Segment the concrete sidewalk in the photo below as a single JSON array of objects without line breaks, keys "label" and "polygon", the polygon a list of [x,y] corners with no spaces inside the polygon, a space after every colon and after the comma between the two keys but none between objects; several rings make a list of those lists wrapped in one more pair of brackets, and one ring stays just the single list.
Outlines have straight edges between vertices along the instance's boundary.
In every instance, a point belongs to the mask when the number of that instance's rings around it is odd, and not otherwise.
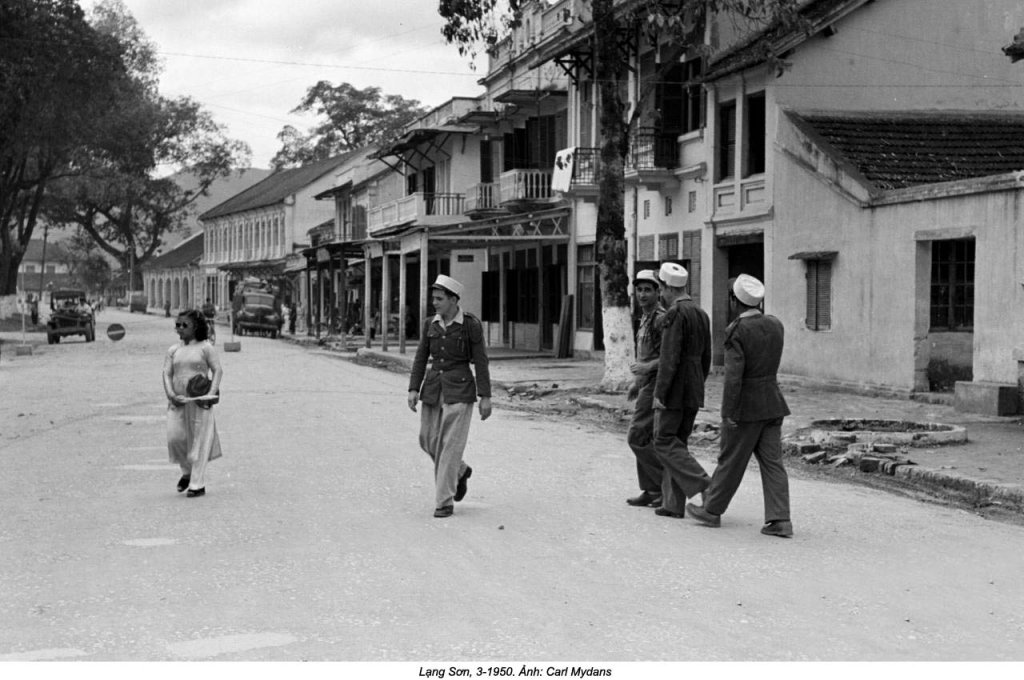
[{"label": "concrete sidewalk", "polygon": [[[799,448],[793,444],[807,441],[806,434],[815,421],[841,419],[886,420],[961,426],[967,429],[967,442],[954,445],[896,446],[895,457],[914,464],[893,466],[888,472],[907,484],[979,507],[997,506],[1015,512],[1024,512],[1024,419],[1017,417],[993,417],[958,412],[939,394],[926,401],[882,393],[858,393],[781,375],[779,379],[793,415],[785,420],[784,435],[790,444],[790,466],[809,465],[801,454],[815,447]],[[621,393],[602,393],[598,387],[604,370],[601,359],[562,359],[495,348],[491,353],[491,375],[495,397],[527,392],[544,395],[570,392],[577,403],[589,408],[610,410],[620,415],[632,412],[632,403]],[[348,351],[361,362],[397,370],[410,369],[416,345],[409,344],[404,355],[398,352],[397,345],[384,352],[379,346]],[[710,432],[712,440],[718,426],[722,384],[721,374],[712,372],[707,385],[706,406],[698,416],[698,427]],[[862,474],[888,474],[880,471]]]}]

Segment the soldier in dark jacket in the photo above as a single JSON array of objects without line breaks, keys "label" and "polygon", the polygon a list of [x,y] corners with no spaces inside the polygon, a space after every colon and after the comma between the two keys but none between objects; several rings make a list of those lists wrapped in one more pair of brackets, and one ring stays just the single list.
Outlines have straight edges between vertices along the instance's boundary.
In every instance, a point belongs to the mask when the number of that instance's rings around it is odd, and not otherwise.
[{"label": "soldier in dark jacket", "polygon": [[[458,307],[464,288],[460,282],[441,274],[433,284],[431,296],[436,315],[424,323],[409,382],[408,403],[411,410],[417,411],[417,401],[422,401],[420,447],[433,459],[435,471],[435,517],[450,517],[453,513],[453,501],[462,501],[473,469],[463,462],[463,453],[467,442],[473,404],[480,397],[479,410],[482,421],[491,415],[491,390],[487,355],[480,320]],[[428,356],[434,358],[431,367],[427,367]],[[475,380],[469,363],[475,366]]]},{"label": "soldier in dark jacket", "polygon": [[691,516],[706,526],[720,527],[720,519],[740,485],[751,455],[757,457],[763,485],[765,521],[761,534],[791,538],[793,531],[790,514],[788,477],[783,463],[781,441],[781,428],[784,417],[790,413],[777,382],[777,373],[784,345],[784,327],[777,318],[762,313],[759,308],[764,296],[764,285],[752,276],[741,274],[731,286],[730,304],[739,314],[726,330],[725,351],[725,372],[721,413],[722,423],[719,460],[702,507],[687,504]]},{"label": "soldier in dark jacket", "polygon": [[706,472],[689,451],[687,442],[699,410],[704,404],[704,385],[710,370],[710,324],[708,316],[692,299],[685,289],[689,274],[683,266],[673,263],[664,263],[659,272],[662,285],[662,297],[667,309],[662,322],[662,335],[658,370],[654,393],[655,422],[654,429],[654,445],[656,454],[664,469],[661,506],[655,509],[656,514],[669,517],[683,517],[686,499],[703,492],[710,482]]}]

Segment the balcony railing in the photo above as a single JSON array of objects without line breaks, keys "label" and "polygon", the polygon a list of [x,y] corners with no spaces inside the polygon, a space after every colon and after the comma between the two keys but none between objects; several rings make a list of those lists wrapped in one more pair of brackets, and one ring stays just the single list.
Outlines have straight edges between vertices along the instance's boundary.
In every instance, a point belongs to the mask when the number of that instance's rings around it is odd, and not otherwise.
[{"label": "balcony railing", "polygon": [[658,131],[654,128],[640,128],[630,137],[630,149],[627,161],[630,168],[636,170],[675,169],[678,165],[679,148],[677,140],[678,135],[674,133],[667,133]]},{"label": "balcony railing", "polygon": [[468,188],[466,197],[465,208],[467,213],[484,210],[495,209],[499,207],[497,202],[498,184],[493,183],[480,183]]},{"label": "balcony railing", "polygon": [[371,237],[376,231],[399,225],[415,223],[428,225],[446,223],[450,217],[462,217],[464,200],[463,194],[447,193],[430,193],[418,192],[386,204],[368,210],[368,230]]},{"label": "balcony railing", "polygon": [[502,203],[517,201],[528,201],[548,199],[552,196],[551,187],[552,172],[546,170],[530,169],[515,169],[502,173],[499,178],[500,198]]},{"label": "balcony railing", "polygon": [[574,168],[572,186],[591,185],[596,185],[599,167],[601,162],[600,155],[600,149],[592,147],[577,147],[575,151]]}]

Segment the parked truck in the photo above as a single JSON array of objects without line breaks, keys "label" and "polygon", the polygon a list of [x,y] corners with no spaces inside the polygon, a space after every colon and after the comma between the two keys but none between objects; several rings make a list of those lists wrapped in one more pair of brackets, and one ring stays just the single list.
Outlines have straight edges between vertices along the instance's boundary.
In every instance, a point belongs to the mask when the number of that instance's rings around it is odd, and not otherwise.
[{"label": "parked truck", "polygon": [[239,284],[232,299],[232,329],[234,334],[239,335],[253,334],[268,335],[272,338],[277,338],[280,334],[284,322],[280,289],[266,282],[247,279]]}]

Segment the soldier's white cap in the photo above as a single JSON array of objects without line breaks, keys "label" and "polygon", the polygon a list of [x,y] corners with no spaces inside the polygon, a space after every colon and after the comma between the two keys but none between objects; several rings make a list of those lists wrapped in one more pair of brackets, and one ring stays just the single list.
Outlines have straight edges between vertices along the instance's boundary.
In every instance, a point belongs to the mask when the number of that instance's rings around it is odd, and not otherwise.
[{"label": "soldier's white cap", "polygon": [[676,263],[666,262],[661,265],[659,272],[659,279],[666,285],[675,288],[682,288],[686,286],[688,279],[688,272],[684,267]]},{"label": "soldier's white cap", "polygon": [[656,272],[653,270],[646,269],[637,272],[634,278],[634,286],[642,282],[651,282],[657,289],[659,283]]},{"label": "soldier's white cap", "polygon": [[453,278],[445,275],[439,275],[431,287],[440,288],[461,298],[464,290],[464,286]]},{"label": "soldier's white cap", "polygon": [[757,307],[763,300],[765,293],[765,288],[761,281],[752,276],[745,274],[740,274],[735,280],[732,287],[733,293],[739,301],[745,305],[752,307]]}]

